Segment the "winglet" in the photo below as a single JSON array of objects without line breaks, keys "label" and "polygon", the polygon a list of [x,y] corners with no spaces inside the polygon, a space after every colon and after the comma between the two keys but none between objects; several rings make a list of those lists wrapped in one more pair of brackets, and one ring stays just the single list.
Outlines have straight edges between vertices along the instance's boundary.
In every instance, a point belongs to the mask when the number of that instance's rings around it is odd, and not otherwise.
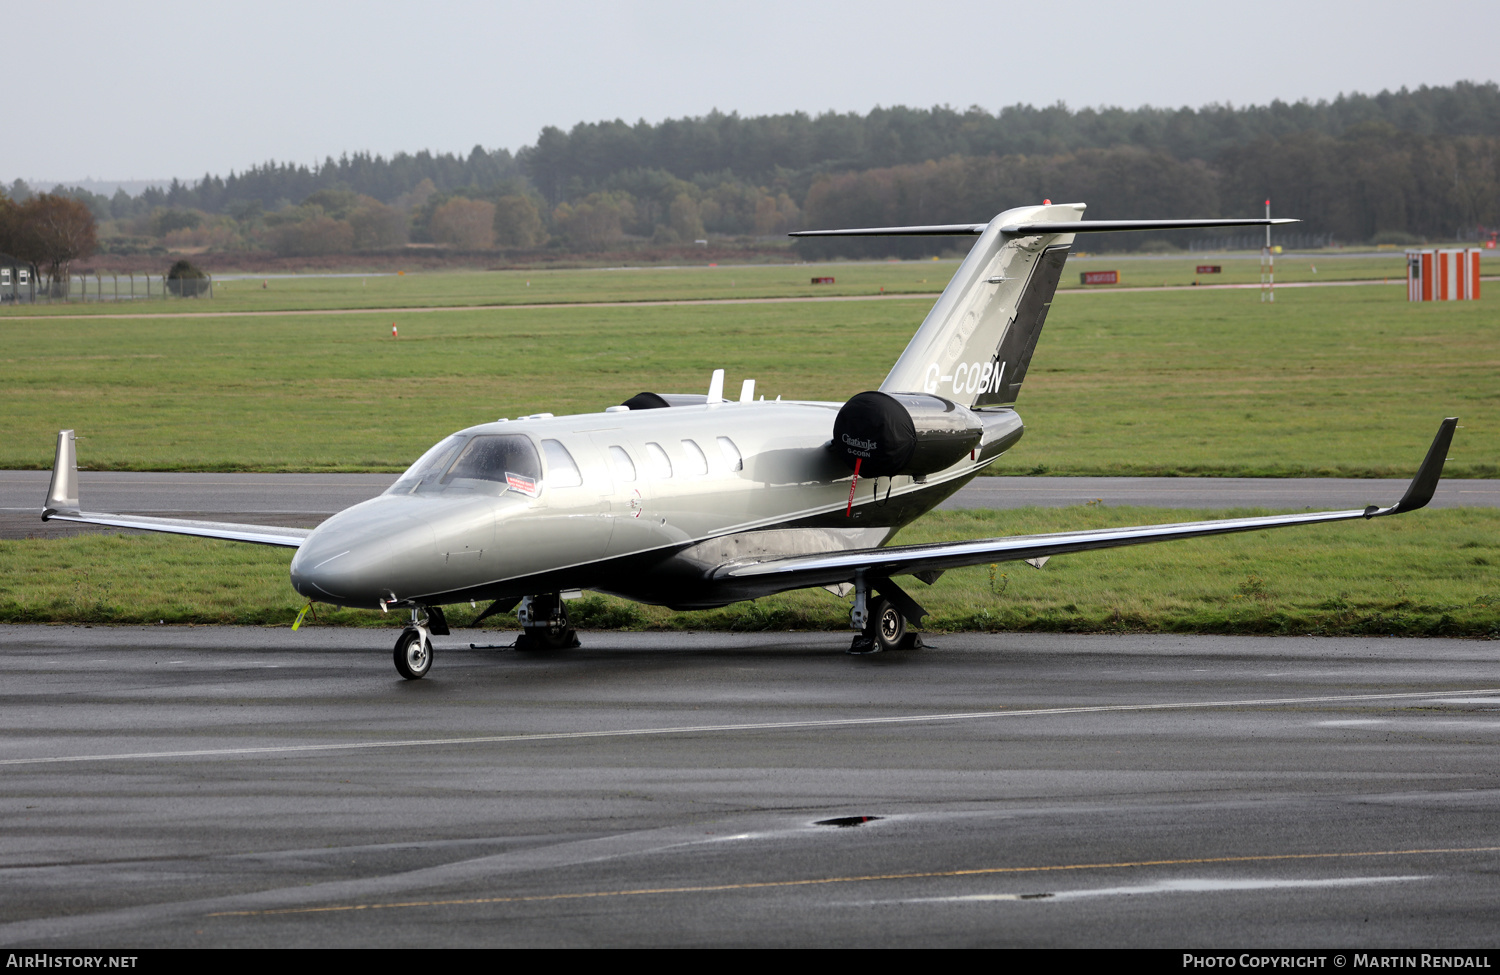
[{"label": "winglet", "polygon": [[1456,416],[1444,419],[1425,458],[1401,500],[1393,507],[1379,510],[1374,514],[1367,513],[1366,517],[1389,514],[1397,514],[1422,508],[1431,501],[1443,469],[1457,422]]},{"label": "winglet", "polygon": [[54,467],[47,497],[42,514],[43,521],[55,514],[78,514],[80,510],[74,430],[61,430],[58,435]]}]

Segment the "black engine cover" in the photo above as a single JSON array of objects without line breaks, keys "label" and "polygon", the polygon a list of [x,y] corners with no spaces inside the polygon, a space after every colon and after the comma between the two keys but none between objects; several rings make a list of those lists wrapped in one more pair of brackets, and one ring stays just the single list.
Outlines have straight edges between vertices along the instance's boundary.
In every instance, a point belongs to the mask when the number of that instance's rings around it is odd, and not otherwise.
[{"label": "black engine cover", "polygon": [[904,475],[924,476],[949,467],[978,446],[984,433],[981,420],[974,413],[939,396],[921,393],[889,393],[869,391],[855,395],[840,409],[834,424],[832,450],[853,470],[858,462],[860,475],[872,477]]}]

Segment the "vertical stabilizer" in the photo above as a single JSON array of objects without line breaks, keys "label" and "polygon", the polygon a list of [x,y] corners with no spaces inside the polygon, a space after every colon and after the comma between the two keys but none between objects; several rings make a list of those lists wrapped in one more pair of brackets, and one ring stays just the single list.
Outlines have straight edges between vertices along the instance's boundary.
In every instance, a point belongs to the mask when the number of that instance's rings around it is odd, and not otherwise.
[{"label": "vertical stabilizer", "polygon": [[53,514],[79,512],[78,487],[74,430],[61,430],[58,436],[53,473],[44,507],[43,517]]},{"label": "vertical stabilizer", "polygon": [[1017,234],[1001,228],[1041,222],[1073,222],[1082,219],[1083,203],[1016,208],[997,215],[987,226],[880,388],[884,392],[922,392],[938,395],[966,407],[1002,406],[1014,404],[1050,307],[1074,236],[1070,233]]}]

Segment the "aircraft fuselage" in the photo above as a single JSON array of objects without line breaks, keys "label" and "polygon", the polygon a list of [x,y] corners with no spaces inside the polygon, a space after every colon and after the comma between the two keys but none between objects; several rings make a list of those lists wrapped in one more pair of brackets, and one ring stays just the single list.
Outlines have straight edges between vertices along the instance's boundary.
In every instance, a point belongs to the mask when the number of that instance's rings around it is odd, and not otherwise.
[{"label": "aircraft fuselage", "polygon": [[[734,559],[827,552],[884,545],[901,528],[955,491],[1022,436],[1021,419],[1009,408],[984,412],[984,443],[969,457],[920,481],[908,476],[861,479],[849,506],[851,472],[827,447],[840,403],[759,400],[504,421],[469,427],[439,444],[385,494],[335,515],[311,533],[290,564],[292,585],[308,599],[354,607],[432,605],[585,588],[682,608],[720,605],[754,595],[708,577],[712,569]],[[494,461],[487,471],[478,457],[486,452]]]}]

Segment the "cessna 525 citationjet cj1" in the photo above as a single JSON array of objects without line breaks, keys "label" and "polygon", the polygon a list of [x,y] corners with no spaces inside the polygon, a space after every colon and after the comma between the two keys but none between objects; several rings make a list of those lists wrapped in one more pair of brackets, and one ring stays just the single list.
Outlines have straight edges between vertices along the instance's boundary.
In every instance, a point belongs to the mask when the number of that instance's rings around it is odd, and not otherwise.
[{"label": "cessna 525 citationjet cj1", "polygon": [[[754,399],[752,380],[735,400],[724,399],[721,369],[704,395],[642,393],[601,413],[565,416],[543,413],[469,427],[432,446],[385,494],[343,511],[312,530],[93,513],[80,510],[73,431],[62,430],[43,518],[185,534],[292,548],[291,584],[312,602],[412,612],[393,654],[403,678],[423,678],[433,662],[431,637],[449,632],[441,607],[465,601],[492,601],[478,619],[519,608],[520,648],[551,649],[577,645],[563,600],[584,588],[679,609],[709,608],[799,588],[826,587],[853,598],[854,652],[910,647],[925,610],[894,579],[910,575],[930,585],[949,568],[1009,560],[1039,561],[1063,553],[1293,525],[1378,517],[1422,508],[1433,494],[1457,421],[1446,419],[1403,499],[1386,507],[901,546],[888,545],[899,530],[952,494],[1019,440],[1025,428],[1014,407],[1075,233],[1264,225],[1283,220],[1081,221],[1083,205],[1043,205],[1008,210],[986,224],[811,232],[807,235],[970,235],[978,240],[878,390],[860,393],[845,403]],[[868,495],[856,490],[861,478],[875,482]]]}]

